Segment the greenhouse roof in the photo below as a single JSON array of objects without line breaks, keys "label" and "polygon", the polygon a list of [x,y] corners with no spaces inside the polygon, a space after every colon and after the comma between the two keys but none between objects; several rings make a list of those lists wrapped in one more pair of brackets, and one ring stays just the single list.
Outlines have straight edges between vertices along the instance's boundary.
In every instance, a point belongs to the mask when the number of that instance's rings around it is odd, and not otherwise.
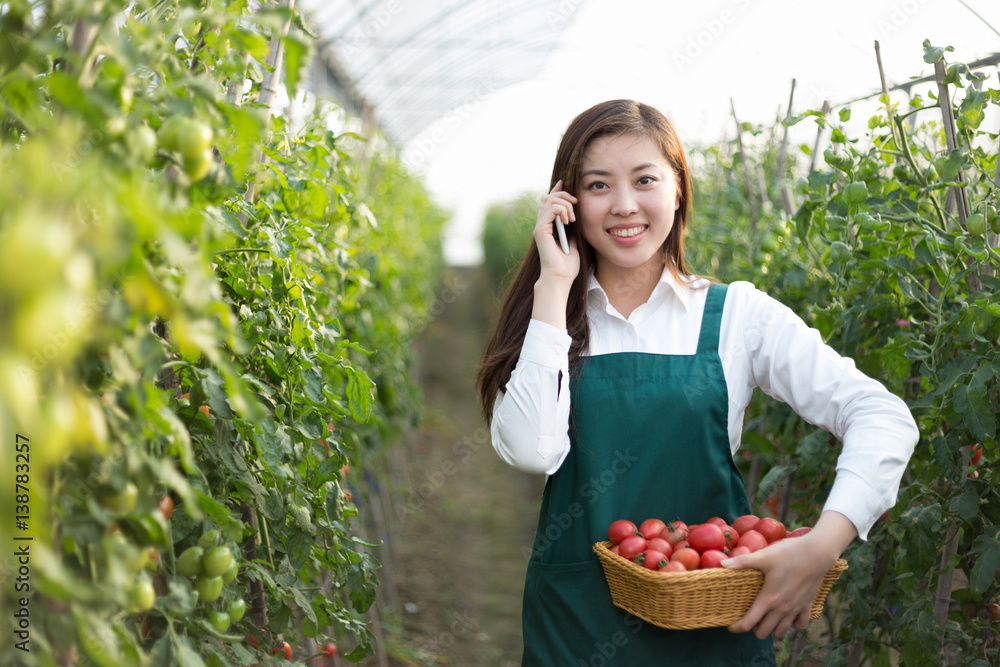
[{"label": "greenhouse roof", "polygon": [[354,106],[374,108],[381,129],[392,140],[403,145],[430,124],[465,106],[477,105],[486,96],[502,88],[535,77],[545,64],[549,53],[558,46],[570,14],[580,7],[586,0],[437,0],[416,3],[399,0],[300,0],[300,5],[321,36],[318,52],[332,74],[349,87]]}]

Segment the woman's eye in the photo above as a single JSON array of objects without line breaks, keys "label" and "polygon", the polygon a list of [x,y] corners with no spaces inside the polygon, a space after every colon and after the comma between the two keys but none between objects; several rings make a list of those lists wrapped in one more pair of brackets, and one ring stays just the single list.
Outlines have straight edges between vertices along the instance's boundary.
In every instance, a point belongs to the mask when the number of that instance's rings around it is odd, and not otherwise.
[{"label": "woman's eye", "polygon": [[598,182],[593,182],[587,186],[589,190],[590,189],[603,189],[607,187],[605,183],[597,181]]},{"label": "woman's eye", "polygon": [[638,185],[649,185],[655,182],[657,180],[651,176],[642,176],[638,181]]}]

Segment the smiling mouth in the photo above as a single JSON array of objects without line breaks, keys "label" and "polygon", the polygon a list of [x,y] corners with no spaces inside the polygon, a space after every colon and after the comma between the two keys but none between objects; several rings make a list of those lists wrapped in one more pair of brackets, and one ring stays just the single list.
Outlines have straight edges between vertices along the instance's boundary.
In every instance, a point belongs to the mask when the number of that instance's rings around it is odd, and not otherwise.
[{"label": "smiling mouth", "polygon": [[621,238],[627,238],[635,236],[643,232],[648,227],[645,225],[640,225],[632,227],[607,230],[612,235]]}]

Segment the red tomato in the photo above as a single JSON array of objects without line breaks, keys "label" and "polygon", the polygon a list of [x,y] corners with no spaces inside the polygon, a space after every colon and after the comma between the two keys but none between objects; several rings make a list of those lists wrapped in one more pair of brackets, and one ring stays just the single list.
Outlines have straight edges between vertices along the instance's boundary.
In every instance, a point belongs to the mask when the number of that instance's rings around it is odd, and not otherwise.
[{"label": "red tomato", "polygon": [[721,551],[725,546],[725,537],[721,528],[714,524],[706,523],[697,526],[691,529],[688,536],[688,540],[690,547],[701,553],[710,550],[717,550]]},{"label": "red tomato", "polygon": [[976,443],[970,447],[971,456],[970,461],[971,465],[977,465],[982,457],[982,448],[980,444]]},{"label": "red tomato", "polygon": [[737,546],[740,538],[738,531],[731,527],[727,526],[723,526],[722,529],[726,548],[731,550]]},{"label": "red tomato", "polygon": [[665,523],[659,519],[651,518],[642,522],[639,527],[639,532],[647,539],[658,536],[662,530],[666,527]]},{"label": "red tomato", "polygon": [[755,530],[751,530],[741,535],[738,547],[746,547],[750,552],[754,552],[767,546],[767,542],[766,538]]},{"label": "red tomato", "polygon": [[718,550],[710,549],[701,554],[700,565],[701,569],[708,569],[721,567],[721,561],[728,557],[726,554]]},{"label": "red tomato", "polygon": [[772,514],[778,514],[780,510],[780,502],[777,496],[773,494],[768,497],[765,503],[766,507],[770,510]]},{"label": "red tomato", "polygon": [[321,650],[326,658],[330,658],[334,657],[337,653],[337,645],[330,643],[322,645]]},{"label": "red tomato", "polygon": [[684,572],[688,570],[683,563],[679,561],[672,560],[669,562],[658,571],[663,572]]},{"label": "red tomato", "polygon": [[805,526],[794,530],[787,534],[787,537],[791,538],[792,537],[799,537],[808,533],[813,529],[811,527]]},{"label": "red tomato", "polygon": [[637,528],[633,522],[626,520],[618,520],[609,525],[608,534],[609,539],[612,543],[617,545],[621,543],[625,538],[637,535]]},{"label": "red tomato", "polygon": [[679,549],[686,548],[690,548],[690,546],[687,540],[682,540],[682,541],[673,546],[675,552]]},{"label": "red tomato", "polygon": [[647,541],[642,537],[634,535],[624,539],[618,546],[620,555],[630,560],[635,560],[635,556],[645,551],[647,547]]},{"label": "red tomato", "polygon": [[987,612],[990,619],[995,623],[1000,623],[1000,604],[996,603],[992,603],[987,606]]},{"label": "red tomato", "polygon": [[647,550],[654,550],[662,553],[669,559],[673,552],[673,548],[665,539],[658,537],[654,537],[647,540]]},{"label": "red tomato", "polygon": [[658,570],[670,562],[668,556],[661,552],[650,549],[636,557],[635,561],[650,570]]},{"label": "red tomato", "polygon": [[675,551],[670,560],[673,561],[679,562],[684,566],[686,570],[692,570],[699,569],[700,565],[700,555],[694,549],[688,548],[683,548]]},{"label": "red tomato", "polygon": [[292,654],[292,649],[289,643],[286,641],[279,645],[275,646],[272,652],[272,655],[278,655],[283,653],[285,660],[291,660]]},{"label": "red tomato", "polygon": [[687,539],[688,527],[684,522],[676,521],[669,524],[668,523],[658,536],[664,539],[676,549],[678,543]]},{"label": "red tomato", "polygon": [[740,555],[747,554],[751,553],[751,550],[746,546],[740,545],[731,550],[730,557],[735,557]]},{"label": "red tomato", "polygon": [[721,527],[728,525],[726,521],[720,517],[715,516],[708,519],[705,523],[709,523],[717,525]]},{"label": "red tomato", "polygon": [[738,517],[732,524],[733,529],[740,535],[752,529],[760,519],[755,515],[750,514]]},{"label": "red tomato", "polygon": [[619,550],[619,545],[614,545],[616,546],[612,547],[611,552],[615,554],[616,555],[620,555]]},{"label": "red tomato", "polygon": [[769,544],[783,539],[786,535],[786,529],[783,523],[774,518],[763,518],[755,525],[754,530],[764,536]]},{"label": "red tomato", "polygon": [[159,502],[158,508],[165,518],[169,520],[174,512],[175,504],[172,498],[168,495],[164,495]]}]

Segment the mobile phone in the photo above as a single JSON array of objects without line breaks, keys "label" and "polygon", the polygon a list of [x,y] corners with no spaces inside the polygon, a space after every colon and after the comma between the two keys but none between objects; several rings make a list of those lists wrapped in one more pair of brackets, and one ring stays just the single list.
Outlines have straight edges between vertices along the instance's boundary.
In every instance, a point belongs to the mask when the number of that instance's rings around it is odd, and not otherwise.
[{"label": "mobile phone", "polygon": [[565,226],[561,219],[561,215],[557,215],[555,219],[555,225],[558,235],[560,244],[563,251],[566,255],[570,255],[570,250],[565,230]]}]

